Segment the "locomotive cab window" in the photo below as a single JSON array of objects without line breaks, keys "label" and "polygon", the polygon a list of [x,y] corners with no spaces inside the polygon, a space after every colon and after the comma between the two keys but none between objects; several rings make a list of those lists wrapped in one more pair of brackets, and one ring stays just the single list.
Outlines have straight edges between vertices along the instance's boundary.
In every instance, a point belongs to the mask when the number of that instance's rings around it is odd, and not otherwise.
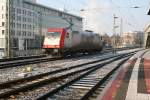
[{"label": "locomotive cab window", "polygon": [[47,33],[48,37],[55,38],[56,38],[60,37],[61,33],[59,32],[49,32]]},{"label": "locomotive cab window", "polygon": [[69,33],[66,33],[66,38],[69,38]]}]

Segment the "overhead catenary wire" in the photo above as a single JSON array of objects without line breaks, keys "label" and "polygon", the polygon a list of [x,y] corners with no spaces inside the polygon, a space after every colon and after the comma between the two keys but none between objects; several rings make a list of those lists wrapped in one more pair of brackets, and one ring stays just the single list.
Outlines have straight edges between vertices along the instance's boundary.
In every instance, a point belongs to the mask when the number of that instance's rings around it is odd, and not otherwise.
[{"label": "overhead catenary wire", "polygon": [[[136,26],[132,24],[127,20],[126,16],[124,16],[124,14],[119,10],[123,7],[119,7],[118,4],[117,6],[113,0],[111,0],[113,4],[117,9],[118,11],[121,15],[121,16],[124,20],[128,26],[130,26],[135,29],[136,27]],[[129,9],[134,7],[128,7]],[[137,23],[138,25],[138,21],[136,21]],[[128,13],[129,13],[129,12],[128,11]],[[131,17],[131,14],[130,15]],[[134,20],[135,20],[135,19],[134,18]]]},{"label": "overhead catenary wire", "polygon": [[[143,27],[142,24],[143,23],[139,20],[137,18],[134,14],[134,13],[135,12],[131,13],[133,10],[134,9],[141,9],[139,10],[143,9],[144,11],[144,8],[146,12],[148,5],[149,2],[150,4],[150,1],[149,0],[145,0],[145,2],[148,2],[144,4],[141,4],[138,0],[133,1],[136,2],[136,1],[140,3],[136,3],[138,4],[134,6],[125,7],[121,7],[116,4],[114,0],[111,0],[113,4],[117,7],[119,12],[120,12],[120,14],[124,15],[123,17],[125,18],[125,22],[128,23],[126,24],[134,28],[135,29],[137,29],[137,27],[140,27],[138,28]],[[126,17],[127,15],[122,14],[124,13],[123,12],[128,13],[128,15],[129,17],[130,15],[130,21],[131,19],[133,23],[134,22],[135,25],[134,25],[130,23],[129,22]],[[131,10],[126,11],[128,10],[125,10],[122,12],[119,10],[122,9],[127,9],[127,8]],[[142,15],[147,15],[145,14],[144,14]],[[135,4],[134,2],[133,4]]]}]

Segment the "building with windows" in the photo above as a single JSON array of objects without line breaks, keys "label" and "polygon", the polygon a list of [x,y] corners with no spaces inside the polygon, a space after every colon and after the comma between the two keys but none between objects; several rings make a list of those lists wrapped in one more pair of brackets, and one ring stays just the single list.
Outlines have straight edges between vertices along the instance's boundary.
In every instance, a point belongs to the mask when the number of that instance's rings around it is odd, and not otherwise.
[{"label": "building with windows", "polygon": [[144,42],[144,33],[140,31],[134,31],[132,32],[123,33],[122,36],[122,46],[125,47],[136,47],[134,46],[142,47]]},{"label": "building with windows", "polygon": [[69,26],[71,24],[73,24],[71,29],[75,31],[81,31],[82,29],[82,18],[78,16],[61,11],[36,3],[36,0],[1,0],[0,7],[0,57],[13,56],[22,56],[35,55],[41,53],[42,41],[43,36],[46,34],[48,28],[65,28]]},{"label": "building with windows", "polygon": [[103,46],[106,47],[111,47],[112,46],[111,43],[111,37],[106,33],[105,33],[102,35],[101,36],[103,42]]}]

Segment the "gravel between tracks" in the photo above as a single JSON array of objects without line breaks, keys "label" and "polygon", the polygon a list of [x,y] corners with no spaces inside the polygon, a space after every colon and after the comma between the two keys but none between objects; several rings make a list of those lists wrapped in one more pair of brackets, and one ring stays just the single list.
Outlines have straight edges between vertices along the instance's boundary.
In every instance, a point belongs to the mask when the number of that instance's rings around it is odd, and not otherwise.
[{"label": "gravel between tracks", "polygon": [[[56,83],[57,82],[55,82],[51,84],[46,85],[42,87],[36,89],[32,91],[29,91],[24,93],[20,93],[20,95],[14,96],[15,99],[20,100],[34,100],[41,95],[61,85],[64,84],[69,81],[80,75],[82,75],[80,74],[82,73],[71,76]],[[98,77],[99,76],[100,76],[104,74],[115,67],[121,60],[119,60],[119,62],[117,61],[114,62],[105,66],[104,68],[100,69],[93,73],[96,73]],[[69,90],[71,91],[68,96],[72,95],[73,96],[68,98],[71,98],[67,100],[70,100],[72,98],[79,97],[81,95],[80,92],[81,90],[76,89],[74,90]],[[63,100],[62,98],[61,100]]]},{"label": "gravel between tracks", "polygon": [[55,88],[60,86],[60,85],[64,84],[69,81],[75,78],[76,77],[77,77],[82,74],[84,73],[79,73],[81,74],[77,74],[69,77],[65,79],[59,80],[61,81],[54,82],[50,84],[40,87],[34,90],[29,91],[22,93],[22,92],[18,94],[20,95],[12,96],[9,98],[7,99],[12,100],[12,99],[19,100],[34,100],[39,96]]},{"label": "gravel between tracks", "polygon": [[12,68],[0,69],[0,83],[5,82],[11,80],[17,79],[29,76],[33,76],[34,75],[48,72],[53,71],[59,69],[68,67],[81,64],[92,61],[96,60],[102,57],[102,55],[94,55],[92,56],[82,57],[69,59],[63,60],[53,61],[37,64],[28,65],[24,66],[14,67]]},{"label": "gravel between tracks", "polygon": [[[62,60],[53,61],[42,63],[37,64],[33,64],[29,65],[16,67],[3,69],[0,69],[0,83],[2,83],[10,80],[19,79],[25,77],[34,75],[48,72],[63,68],[81,64],[91,61],[98,60],[96,59],[104,58],[106,56],[113,55],[110,53],[106,54],[100,54],[87,56],[68,59]],[[138,50],[140,49],[131,49],[133,50],[129,50],[119,51],[118,53],[126,52]]]}]

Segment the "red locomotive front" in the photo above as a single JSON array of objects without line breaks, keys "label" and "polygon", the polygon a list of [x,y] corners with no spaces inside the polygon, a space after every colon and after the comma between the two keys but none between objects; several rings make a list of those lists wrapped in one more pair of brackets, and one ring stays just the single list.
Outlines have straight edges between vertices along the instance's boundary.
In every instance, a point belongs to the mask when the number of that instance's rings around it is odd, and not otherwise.
[{"label": "red locomotive front", "polygon": [[48,53],[52,54],[56,54],[60,52],[59,49],[65,48],[64,47],[64,43],[65,33],[65,29],[62,29],[58,28],[60,29],[55,28],[52,28],[48,29],[48,31],[44,39],[43,47],[46,51]]}]

